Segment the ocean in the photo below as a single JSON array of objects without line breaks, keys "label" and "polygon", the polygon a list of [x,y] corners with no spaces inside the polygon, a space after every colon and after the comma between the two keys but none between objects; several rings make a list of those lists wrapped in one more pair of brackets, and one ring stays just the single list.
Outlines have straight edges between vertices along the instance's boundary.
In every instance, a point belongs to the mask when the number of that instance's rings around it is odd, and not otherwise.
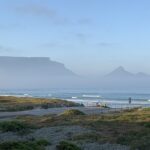
[{"label": "ocean", "polygon": [[[11,89],[7,90],[1,89],[0,92],[0,96],[7,96],[26,97],[46,98],[57,98],[75,102],[77,102],[86,106],[95,106],[98,104],[104,104],[108,106],[113,108],[126,107],[140,107],[138,106],[145,107],[150,107],[150,93],[134,92],[113,92],[109,91],[105,92],[97,89],[75,89],[77,90],[71,89],[29,89],[17,89],[13,90]],[[129,104],[129,97],[131,97],[131,104]]]}]

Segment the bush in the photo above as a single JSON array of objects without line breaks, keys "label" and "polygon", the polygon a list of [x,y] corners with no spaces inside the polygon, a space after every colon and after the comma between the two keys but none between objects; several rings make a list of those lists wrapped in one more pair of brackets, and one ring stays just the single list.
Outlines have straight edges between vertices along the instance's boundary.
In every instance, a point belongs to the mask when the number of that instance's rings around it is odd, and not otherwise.
[{"label": "bush", "polygon": [[5,122],[0,122],[0,130],[3,132],[10,132],[8,131],[12,132],[16,132],[21,133],[21,134],[26,133],[31,129],[33,129],[33,127],[32,127],[27,124],[17,121],[3,121]]},{"label": "bush", "polygon": [[87,133],[77,134],[74,136],[73,136],[72,140],[75,141],[73,140],[78,141],[82,140],[87,141],[95,141],[93,142],[103,140],[105,139],[101,136],[99,136],[101,135],[94,132],[90,132],[92,133]]},{"label": "bush", "polygon": [[141,132],[131,132],[127,134],[123,135],[119,137],[118,136],[117,142],[118,144],[125,145],[129,145],[131,149],[132,150],[149,150],[150,146],[150,140],[147,139],[150,139],[150,134],[149,136],[150,131],[148,129],[146,132],[146,129],[144,133],[144,131],[140,133]]},{"label": "bush", "polygon": [[45,146],[49,145],[48,141],[44,140],[39,140],[37,141],[28,141],[20,142],[22,141],[9,142],[5,142],[0,144],[0,150],[45,150]]},{"label": "bush", "polygon": [[150,128],[150,122],[146,122],[145,124],[144,122],[144,126],[148,128]]},{"label": "bush", "polygon": [[64,116],[72,116],[85,115],[83,112],[76,109],[70,109],[72,110],[67,110],[62,113],[61,115]]},{"label": "bush", "polygon": [[11,111],[9,112],[19,111],[30,110],[34,109],[34,106],[30,105],[26,105],[28,106],[17,106],[5,108],[7,109],[4,111]]},{"label": "bush", "polygon": [[49,104],[42,104],[41,107],[43,109],[48,109],[49,108]]},{"label": "bush", "polygon": [[60,144],[56,146],[57,150],[81,150],[81,148],[80,148],[74,144],[69,142],[63,141],[59,143]]}]

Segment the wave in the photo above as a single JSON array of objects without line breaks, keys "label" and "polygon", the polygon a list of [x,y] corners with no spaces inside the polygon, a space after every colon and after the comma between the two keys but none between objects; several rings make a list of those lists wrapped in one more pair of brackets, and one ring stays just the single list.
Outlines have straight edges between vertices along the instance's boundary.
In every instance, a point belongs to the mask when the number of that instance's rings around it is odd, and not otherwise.
[{"label": "wave", "polygon": [[49,97],[52,97],[52,94],[48,94]]},{"label": "wave", "polygon": [[72,99],[77,99],[77,97],[72,97]]},{"label": "wave", "polygon": [[33,97],[31,95],[24,93],[26,94],[0,94],[0,96],[9,97],[7,96],[20,97]]},{"label": "wave", "polygon": [[5,96],[3,97],[7,96],[5,97],[10,96],[12,95],[4,94],[0,94],[0,96]]},{"label": "wave", "polygon": [[[114,105],[114,106],[117,105],[129,105],[129,104],[128,100],[122,100],[124,101],[117,100],[111,99],[113,100],[108,100],[106,99],[102,100],[98,99],[100,100],[95,100],[85,99],[87,100],[80,98],[82,99],[78,98],[71,99],[73,98],[69,99],[65,99],[67,100],[79,103],[83,103],[85,105],[95,105],[97,103],[101,104]],[[132,100],[131,106],[132,105],[149,105],[150,100],[148,101],[142,101]]]},{"label": "wave", "polygon": [[99,95],[82,95],[82,97],[93,98],[101,98],[101,96]]}]

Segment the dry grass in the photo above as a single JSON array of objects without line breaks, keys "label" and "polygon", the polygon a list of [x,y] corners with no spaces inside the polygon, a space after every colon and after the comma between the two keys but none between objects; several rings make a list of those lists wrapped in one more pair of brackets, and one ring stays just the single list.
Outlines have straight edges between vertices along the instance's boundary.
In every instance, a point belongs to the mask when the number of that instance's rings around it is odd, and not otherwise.
[{"label": "dry grass", "polygon": [[57,99],[53,99],[37,98],[23,97],[19,98],[21,97],[6,96],[8,97],[2,96],[0,96],[0,111],[12,111],[27,110],[32,109],[36,107],[41,107],[47,109],[45,108],[60,107],[65,107],[63,106],[69,107],[76,106],[80,106],[80,105],[76,103],[63,100]]},{"label": "dry grass", "polygon": [[45,150],[45,147],[51,144],[47,141],[43,139],[42,139],[37,141],[35,140],[25,141],[21,141],[17,142],[19,141],[8,142],[0,143],[0,150]]},{"label": "dry grass", "polygon": [[34,125],[38,124],[39,127],[48,126],[75,125],[79,125],[91,130],[94,132],[91,134],[84,134],[78,135],[73,138],[73,140],[86,140],[95,141],[101,143],[115,143],[119,144],[128,145],[132,148],[130,149],[148,150],[150,146],[150,143],[148,139],[150,139],[150,108],[146,109],[137,109],[129,111],[122,112],[117,114],[93,115],[87,115],[71,116],[71,117],[59,115],[47,115],[42,117],[38,117],[28,116],[20,117],[19,120],[21,120],[30,124]]}]

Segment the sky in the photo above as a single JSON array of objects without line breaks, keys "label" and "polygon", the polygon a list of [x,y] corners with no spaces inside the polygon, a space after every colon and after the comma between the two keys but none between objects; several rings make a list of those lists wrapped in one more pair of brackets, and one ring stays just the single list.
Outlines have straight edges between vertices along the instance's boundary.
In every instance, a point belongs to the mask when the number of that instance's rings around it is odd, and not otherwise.
[{"label": "sky", "polygon": [[124,66],[129,71],[135,73],[140,71],[141,72],[150,73],[150,41],[149,43],[150,35],[150,0],[80,0],[12,0],[0,0],[0,56],[26,56],[31,57],[42,56],[49,57],[53,60],[64,63],[66,67],[78,74],[88,76],[97,76],[106,74],[119,66]]}]

